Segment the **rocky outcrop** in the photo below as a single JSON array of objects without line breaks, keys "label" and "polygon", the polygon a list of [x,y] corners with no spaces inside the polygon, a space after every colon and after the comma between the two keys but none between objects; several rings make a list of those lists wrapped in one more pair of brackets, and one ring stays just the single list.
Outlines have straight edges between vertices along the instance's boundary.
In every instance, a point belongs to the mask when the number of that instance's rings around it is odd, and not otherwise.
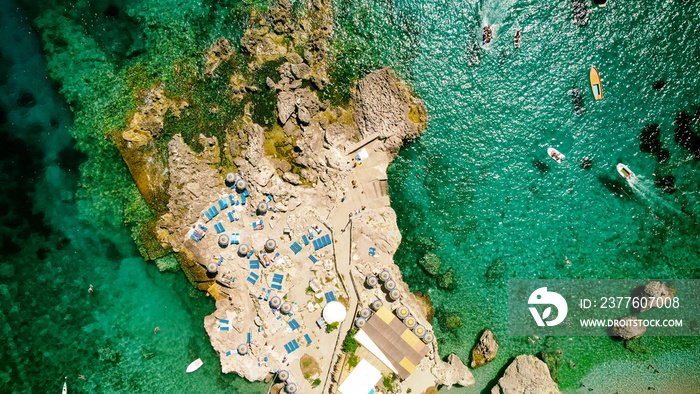
[{"label": "rocky outcrop", "polygon": [[309,125],[318,112],[327,105],[321,103],[317,97],[316,93],[307,88],[291,91],[283,91],[279,93],[277,102],[278,118],[281,124],[285,125],[290,119],[296,119],[302,125]]},{"label": "rocky outcrop", "polygon": [[205,75],[211,75],[221,63],[230,59],[236,52],[236,50],[226,38],[220,37],[205,53]]},{"label": "rocky outcrop", "polygon": [[424,255],[418,260],[418,265],[429,274],[434,276],[438,274],[442,265],[442,261],[438,256],[431,252],[429,252]]},{"label": "rocky outcrop", "polygon": [[492,394],[541,394],[560,393],[556,384],[552,379],[548,367],[544,362],[533,356],[529,355],[520,355],[507,367],[503,375],[498,381],[497,385],[491,389]]},{"label": "rocky outcrop", "polygon": [[475,379],[470,371],[462,362],[456,354],[449,354],[447,363],[443,362],[438,362],[439,369],[434,367],[433,372],[438,379],[438,385],[444,385],[449,389],[454,385],[465,386],[463,387],[470,386],[475,384]]},{"label": "rocky outcrop", "polygon": [[355,112],[353,118],[363,138],[377,135],[381,138],[386,139],[385,144],[386,148],[396,153],[404,141],[416,138],[427,125],[427,111],[422,101],[413,95],[405,84],[396,78],[394,74],[386,68],[368,75],[358,83],[352,94]]},{"label": "rocky outcrop", "polygon": [[453,268],[449,268],[449,269],[442,273],[437,277],[437,284],[439,288],[446,290],[453,290],[455,286],[456,280],[456,274]]},{"label": "rocky outcrop", "polygon": [[644,307],[641,307],[642,303],[640,303],[640,308],[638,308],[638,312],[644,312],[663,304],[666,303],[675,296],[677,291],[668,287],[663,283],[656,281],[652,281],[645,286],[639,293],[639,297],[646,298],[648,302],[643,303]]},{"label": "rocky outcrop", "polygon": [[614,324],[607,329],[610,335],[619,337],[626,340],[637,338],[643,335],[647,328],[642,324],[642,320],[632,316],[628,316],[620,319],[616,319],[613,323]]},{"label": "rocky outcrop", "polygon": [[485,365],[496,357],[499,347],[499,345],[494,335],[490,330],[486,329],[481,336],[478,342],[472,351],[472,357],[471,368],[476,368]]}]

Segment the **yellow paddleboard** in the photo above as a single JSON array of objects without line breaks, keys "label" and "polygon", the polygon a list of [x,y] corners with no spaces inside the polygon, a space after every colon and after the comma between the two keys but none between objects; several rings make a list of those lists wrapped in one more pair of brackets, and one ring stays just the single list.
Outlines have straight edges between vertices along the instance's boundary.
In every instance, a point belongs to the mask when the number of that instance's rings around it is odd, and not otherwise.
[{"label": "yellow paddleboard", "polygon": [[599,100],[603,98],[602,87],[599,75],[598,70],[593,66],[590,71],[590,81],[593,94],[596,100]]}]

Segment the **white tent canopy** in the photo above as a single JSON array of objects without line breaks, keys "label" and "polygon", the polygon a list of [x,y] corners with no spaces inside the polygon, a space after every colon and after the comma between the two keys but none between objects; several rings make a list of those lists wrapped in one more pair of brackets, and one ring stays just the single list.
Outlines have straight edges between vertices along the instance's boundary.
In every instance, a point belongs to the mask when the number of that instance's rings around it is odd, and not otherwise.
[{"label": "white tent canopy", "polygon": [[374,387],[381,378],[381,372],[364,359],[363,358],[338,389],[341,394],[368,394]]},{"label": "white tent canopy", "polygon": [[340,302],[336,301],[332,301],[325,306],[322,313],[323,319],[329,324],[337,322],[342,322],[345,318],[347,313],[345,307]]}]

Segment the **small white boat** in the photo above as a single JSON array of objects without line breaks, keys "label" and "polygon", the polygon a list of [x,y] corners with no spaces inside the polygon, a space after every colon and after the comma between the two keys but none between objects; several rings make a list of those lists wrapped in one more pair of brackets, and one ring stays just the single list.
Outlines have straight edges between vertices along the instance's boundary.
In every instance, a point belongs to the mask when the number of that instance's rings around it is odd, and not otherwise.
[{"label": "small white boat", "polygon": [[551,147],[547,149],[547,154],[553,159],[559,163],[561,163],[565,158],[566,157],[557,150]]},{"label": "small white boat", "polygon": [[628,166],[622,163],[618,163],[616,168],[618,172],[622,177],[627,179],[631,179],[635,177],[635,174],[630,170]]},{"label": "small white boat", "polygon": [[191,373],[197,370],[203,365],[203,361],[200,359],[198,359],[194,361],[187,367],[186,371],[187,373]]},{"label": "small white boat", "polygon": [[67,376],[64,381],[64,384],[62,390],[62,394],[67,394]]}]

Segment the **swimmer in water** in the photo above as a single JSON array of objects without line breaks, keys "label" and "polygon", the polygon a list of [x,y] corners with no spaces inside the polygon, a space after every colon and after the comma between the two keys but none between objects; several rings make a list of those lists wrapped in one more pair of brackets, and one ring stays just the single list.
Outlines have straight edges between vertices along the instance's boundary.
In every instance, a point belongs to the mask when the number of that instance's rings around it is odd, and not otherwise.
[{"label": "swimmer in water", "polygon": [[567,265],[567,266],[571,266],[572,264],[569,260],[567,256],[565,256],[565,261]]}]

